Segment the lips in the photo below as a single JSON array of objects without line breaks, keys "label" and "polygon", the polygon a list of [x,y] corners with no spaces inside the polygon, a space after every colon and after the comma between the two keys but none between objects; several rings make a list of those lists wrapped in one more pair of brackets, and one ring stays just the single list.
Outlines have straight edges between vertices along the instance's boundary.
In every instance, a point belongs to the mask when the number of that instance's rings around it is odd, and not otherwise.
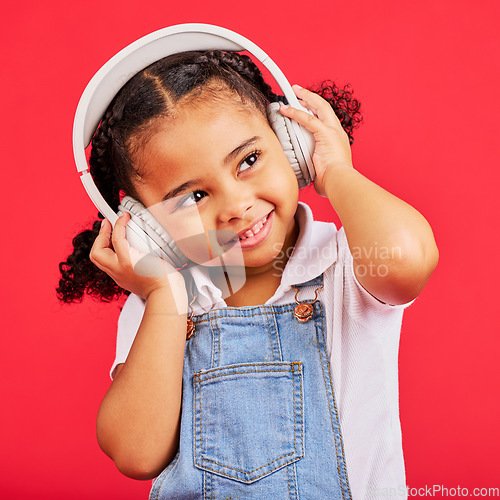
[{"label": "lips", "polygon": [[238,237],[241,241],[242,240],[255,235],[260,231],[267,220],[270,213],[269,213],[259,219],[251,226],[238,233]]},{"label": "lips", "polygon": [[249,246],[254,246],[250,244],[254,242],[256,243],[258,239],[268,232],[268,223],[274,210],[260,218],[255,221],[252,225],[241,231],[235,236],[233,232],[233,237],[225,242],[222,246],[226,248],[230,247],[239,241],[242,248]]}]

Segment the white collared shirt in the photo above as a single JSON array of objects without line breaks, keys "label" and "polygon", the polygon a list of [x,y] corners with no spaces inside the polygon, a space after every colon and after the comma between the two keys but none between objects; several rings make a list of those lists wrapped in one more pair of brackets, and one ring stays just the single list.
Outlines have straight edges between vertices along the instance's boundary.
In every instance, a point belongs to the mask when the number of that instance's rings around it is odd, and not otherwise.
[{"label": "white collared shirt", "polygon": [[[319,292],[318,298],[324,304],[327,328],[327,347],[329,352],[336,403],[339,414],[350,487],[354,499],[369,499],[381,494],[386,498],[406,498],[406,489],[398,398],[398,350],[403,311],[410,303],[393,306],[381,302],[367,292],[357,280],[353,270],[353,260],[343,228],[338,231],[334,224],[313,220],[312,210],[300,201],[295,216],[299,229],[299,237],[282,274],[281,283],[273,296],[265,303],[277,305],[294,302],[295,292],[290,285],[306,282],[324,273],[324,289]],[[116,358],[111,369],[111,374],[117,364],[125,362],[144,313],[145,301],[132,293],[126,301],[118,321]],[[201,270],[192,269],[198,296],[192,307],[196,315],[218,308],[227,306],[220,291]],[[314,299],[315,286],[301,287],[300,301]]]}]

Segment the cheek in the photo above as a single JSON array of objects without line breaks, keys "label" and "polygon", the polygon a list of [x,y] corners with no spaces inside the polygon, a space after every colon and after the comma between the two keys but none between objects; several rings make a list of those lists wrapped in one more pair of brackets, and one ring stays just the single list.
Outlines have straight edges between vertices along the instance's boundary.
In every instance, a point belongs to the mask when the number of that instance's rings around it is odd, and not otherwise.
[{"label": "cheek", "polygon": [[297,179],[291,166],[282,152],[282,155],[277,155],[276,161],[273,162],[270,169],[268,169],[266,182],[269,186],[275,196],[283,199],[283,201],[293,203],[298,197],[298,193],[299,191]]},{"label": "cheek", "polygon": [[203,227],[200,215],[196,209],[190,210],[183,210],[173,211],[169,209],[161,203],[150,206],[148,209],[155,218],[174,239],[182,239],[198,233],[203,232]]},{"label": "cheek", "polygon": [[172,213],[160,204],[152,206],[148,209],[167,232],[174,241],[176,245],[183,254],[191,260],[197,263],[203,263],[212,259],[216,255],[220,254],[216,244],[207,240],[207,235],[204,229],[201,217],[197,209],[195,208]]}]

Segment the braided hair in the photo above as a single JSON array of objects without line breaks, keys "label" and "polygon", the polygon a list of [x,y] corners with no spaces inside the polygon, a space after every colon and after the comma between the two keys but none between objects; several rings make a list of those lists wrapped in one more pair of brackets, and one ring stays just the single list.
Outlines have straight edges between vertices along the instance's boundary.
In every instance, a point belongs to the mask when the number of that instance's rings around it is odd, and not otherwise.
[{"label": "braided hair", "polygon": [[[213,51],[189,51],[171,55],[157,61],[138,73],[121,88],[108,107],[92,139],[89,161],[90,172],[97,187],[111,208],[116,212],[122,197],[127,195],[140,199],[133,184],[141,175],[139,170],[133,167],[132,158],[143,142],[155,133],[159,118],[172,116],[177,104],[195,100],[202,92],[215,100],[224,98],[228,91],[238,97],[244,105],[253,106],[266,117],[266,106],[271,102],[285,98],[274,93],[259,69],[248,56],[234,52]],[[59,266],[61,277],[56,291],[59,300],[66,303],[81,301],[85,293],[102,301],[108,302],[130,293],[117,285],[109,276],[90,261],[89,254],[100,228],[102,214],[98,213],[98,218],[89,229],[83,231],[73,238],[73,252]],[[352,143],[352,130],[361,123],[360,103],[353,98],[350,86],[339,89],[333,82],[328,80],[309,90],[317,93],[330,103]]]}]

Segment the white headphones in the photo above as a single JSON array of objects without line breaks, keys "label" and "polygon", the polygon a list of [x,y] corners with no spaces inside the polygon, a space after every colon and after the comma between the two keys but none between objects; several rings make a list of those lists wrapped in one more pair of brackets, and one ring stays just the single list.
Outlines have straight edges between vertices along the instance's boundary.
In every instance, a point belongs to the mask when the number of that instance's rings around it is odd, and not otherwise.
[{"label": "white headphones", "polygon": [[[282,91],[290,106],[306,111],[300,104],[284,74],[265,52],[243,36],[221,27],[205,24],[182,24],[161,29],[143,37],[124,48],[103,65],[86,87],[79,102],[75,116],[73,132],[73,149],[78,172],[88,194],[96,207],[114,226],[120,212],[128,211],[132,216],[127,226],[127,239],[130,245],[145,254],[153,254],[168,261],[178,268],[186,264],[187,259],[180,251],[169,234],[140,202],[128,196],[121,201],[118,214],[113,211],[98,190],[89,172],[85,151],[109,105],[121,87],[137,73],[151,64],[171,54],[195,50],[248,51],[268,69]],[[283,116],[279,111],[279,103],[272,103],[268,108],[268,120],[277,136],[296,175],[300,188],[307,186],[314,180],[315,174],[312,158],[314,147],[314,136],[305,128]]]}]

